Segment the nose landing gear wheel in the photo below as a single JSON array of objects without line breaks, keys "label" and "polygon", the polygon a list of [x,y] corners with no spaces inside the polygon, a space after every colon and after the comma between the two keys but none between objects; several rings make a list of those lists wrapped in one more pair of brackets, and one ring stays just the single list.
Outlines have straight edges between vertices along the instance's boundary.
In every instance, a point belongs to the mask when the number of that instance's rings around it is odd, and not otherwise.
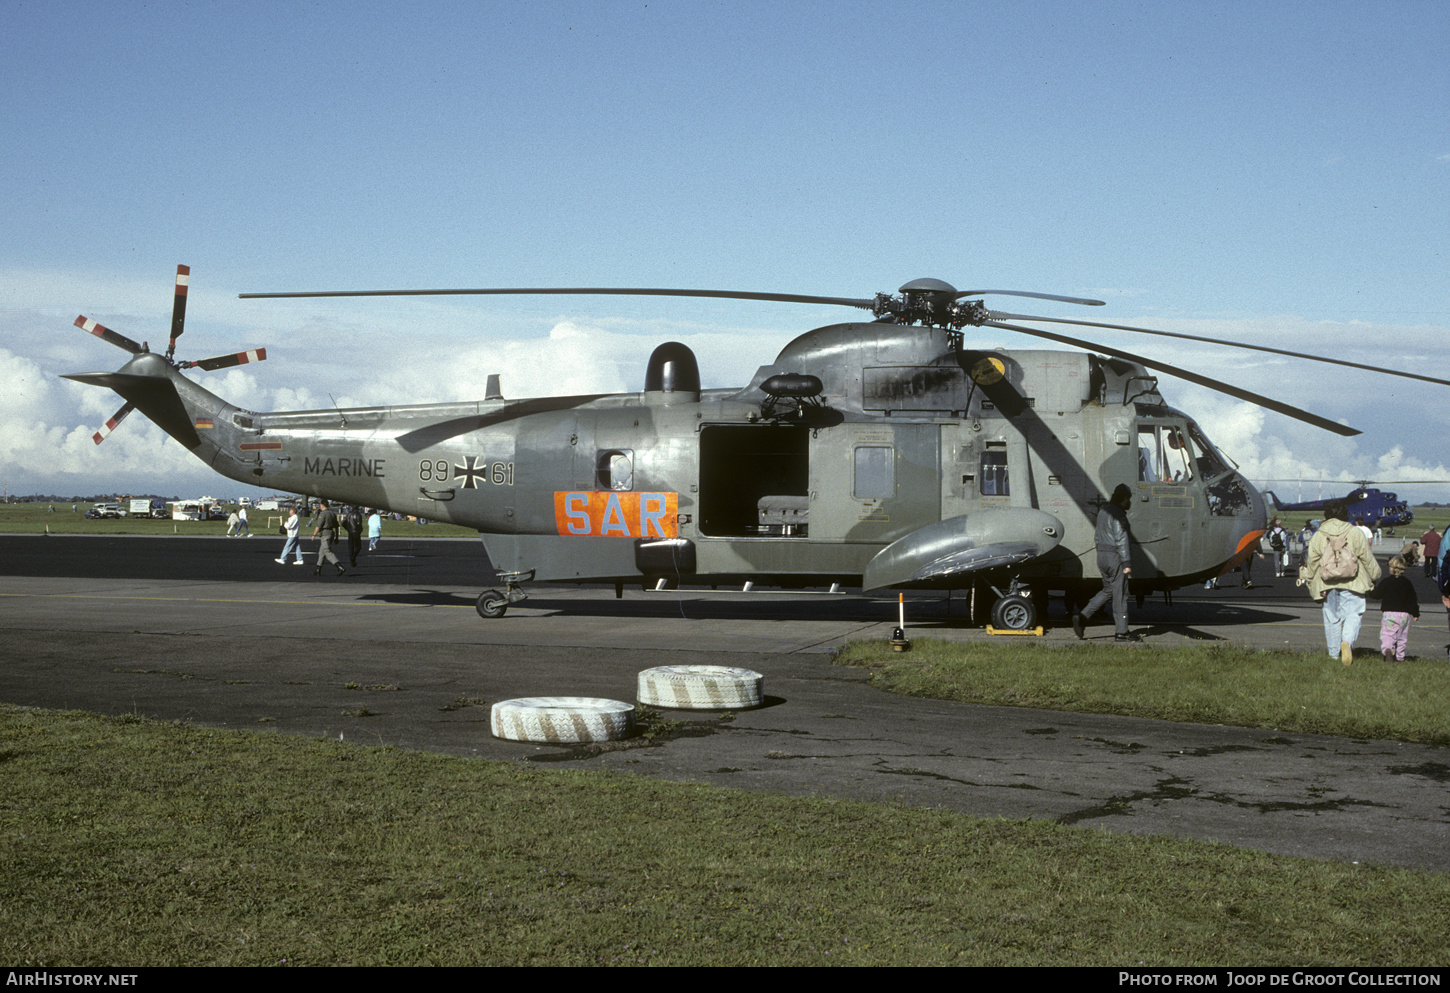
[{"label": "nose landing gear wheel", "polygon": [[992,610],[992,626],[1003,630],[1024,631],[1033,628],[1037,620],[1037,611],[1031,599],[1020,595],[1009,595],[998,600]]},{"label": "nose landing gear wheel", "polygon": [[502,593],[496,590],[488,590],[481,594],[477,601],[476,608],[479,615],[486,619],[495,619],[505,615],[509,602],[508,598]]}]

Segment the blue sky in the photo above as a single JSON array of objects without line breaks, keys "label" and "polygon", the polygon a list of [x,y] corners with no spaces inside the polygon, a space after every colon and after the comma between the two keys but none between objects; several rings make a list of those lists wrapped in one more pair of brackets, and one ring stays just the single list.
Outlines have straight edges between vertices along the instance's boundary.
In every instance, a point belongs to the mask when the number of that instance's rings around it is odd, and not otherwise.
[{"label": "blue sky", "polygon": [[[192,265],[193,289],[182,353],[193,358],[264,344],[269,362],[202,378],[211,389],[256,409],[476,398],[488,372],[501,372],[509,395],[638,388],[648,350],[669,337],[696,347],[708,385],[741,384],[797,332],[859,314],[815,306],[606,298],[238,302],[238,291],[529,285],[677,286],[867,296],[924,275],[957,284],[1096,296],[1109,302],[1088,318],[1235,338],[1450,376],[1450,58],[1450,7],[1442,3],[475,3],[0,3],[0,189],[6,203],[0,248],[0,465],[11,490],[220,491],[228,486],[137,416],[97,449],[88,436],[121,402],[105,391],[57,380],[58,373],[116,368],[124,356],[69,326],[83,312],[138,339],[164,339],[175,264]],[[1099,337],[1363,427],[1366,436],[1348,442],[1167,379],[1164,390],[1256,478],[1445,478],[1446,388],[1102,331]],[[993,298],[995,308],[1076,317],[1067,306]],[[982,343],[1034,348],[1032,341],[992,331]]]}]

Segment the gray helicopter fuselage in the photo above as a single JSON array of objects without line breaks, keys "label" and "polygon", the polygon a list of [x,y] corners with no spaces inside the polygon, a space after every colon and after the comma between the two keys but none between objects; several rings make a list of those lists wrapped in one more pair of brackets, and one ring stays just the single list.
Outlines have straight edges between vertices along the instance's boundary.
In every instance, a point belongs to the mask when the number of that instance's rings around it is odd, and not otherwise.
[{"label": "gray helicopter fuselage", "polygon": [[[1092,538],[1097,510],[1120,482],[1131,486],[1134,589],[1173,588],[1217,574],[1248,555],[1265,527],[1264,501],[1186,415],[1166,405],[1152,376],[1136,362],[1065,351],[962,348],[953,332],[885,322],[822,327],[796,338],[743,389],[701,390],[688,379],[641,393],[265,413],[228,406],[175,371],[166,369],[187,412],[189,438],[162,424],[219,473],[248,483],[477,528],[500,572],[568,582],[756,582],[805,586],[831,583],[962,588],[994,568],[1036,588],[1067,589],[1097,580]],[[798,386],[814,376],[820,388]]]}]

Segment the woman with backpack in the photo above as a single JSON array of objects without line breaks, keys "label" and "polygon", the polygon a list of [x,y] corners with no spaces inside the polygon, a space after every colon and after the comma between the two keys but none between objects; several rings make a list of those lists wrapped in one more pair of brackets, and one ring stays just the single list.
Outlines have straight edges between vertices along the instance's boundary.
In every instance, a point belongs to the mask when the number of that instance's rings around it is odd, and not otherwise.
[{"label": "woman with backpack", "polygon": [[1276,578],[1290,575],[1289,554],[1289,535],[1277,517],[1271,520],[1267,536],[1275,561],[1275,574]]},{"label": "woman with backpack", "polygon": [[1322,602],[1326,643],[1331,657],[1337,657],[1345,666],[1352,663],[1354,646],[1359,634],[1366,603],[1366,595],[1380,578],[1381,570],[1361,529],[1348,523],[1346,502],[1338,500],[1326,504],[1324,521],[1310,542],[1304,576],[1314,600]]}]

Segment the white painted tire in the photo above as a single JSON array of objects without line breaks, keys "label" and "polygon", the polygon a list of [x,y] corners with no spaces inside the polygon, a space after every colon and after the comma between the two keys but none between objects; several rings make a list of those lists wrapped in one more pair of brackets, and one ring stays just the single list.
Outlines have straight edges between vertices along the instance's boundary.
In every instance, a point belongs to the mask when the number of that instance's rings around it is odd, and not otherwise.
[{"label": "white painted tire", "polygon": [[671,709],[724,710],[743,709],[760,706],[763,700],[763,675],[747,669],[721,666],[691,665],[660,666],[638,673],[637,697],[640,703]]},{"label": "white painted tire", "polygon": [[495,737],[514,741],[544,743],[582,743],[623,739],[631,735],[634,729],[634,705],[622,701],[599,698],[569,697],[535,697],[509,700],[496,703],[491,709],[491,730]]}]

